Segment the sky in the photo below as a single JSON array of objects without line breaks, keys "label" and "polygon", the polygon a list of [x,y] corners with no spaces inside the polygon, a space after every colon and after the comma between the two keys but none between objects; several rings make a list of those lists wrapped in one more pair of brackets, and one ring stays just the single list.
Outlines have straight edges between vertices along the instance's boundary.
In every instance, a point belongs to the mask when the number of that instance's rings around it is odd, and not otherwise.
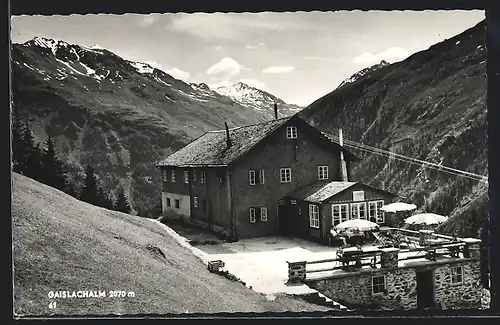
[{"label": "sky", "polygon": [[376,64],[383,60],[393,63],[402,60],[415,53],[462,32],[484,19],[484,11],[361,11],[262,13],[170,14],[80,15],[58,16],[13,16],[11,23],[11,37],[13,43],[22,43],[37,36],[61,40],[89,47],[94,46],[105,48],[126,59],[150,64],[188,83],[207,83],[211,88],[232,84],[240,81],[274,94],[286,102],[305,106],[333,90],[344,80],[363,68]]}]

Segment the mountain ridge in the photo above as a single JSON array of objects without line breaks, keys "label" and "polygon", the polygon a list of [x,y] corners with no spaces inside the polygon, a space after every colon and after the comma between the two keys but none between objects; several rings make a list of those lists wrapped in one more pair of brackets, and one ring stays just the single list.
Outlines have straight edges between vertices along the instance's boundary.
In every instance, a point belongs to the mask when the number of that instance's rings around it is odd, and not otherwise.
[{"label": "mountain ridge", "polygon": [[[135,211],[151,211],[158,203],[161,190],[161,177],[154,167],[154,163],[174,151],[179,149],[191,140],[207,131],[224,128],[225,121],[232,127],[267,121],[274,118],[273,109],[257,110],[252,107],[244,106],[228,97],[208,89],[196,89],[191,85],[147,64],[124,59],[109,50],[85,47],[63,41],[37,37],[21,44],[12,44],[12,83],[13,105],[29,124],[39,142],[50,136],[54,139],[57,151],[64,157],[69,166],[69,173],[76,184],[82,184],[84,164],[92,164],[106,187],[115,193],[120,186],[124,187]],[[280,108],[281,114],[287,114],[286,110]]]},{"label": "mountain ridge", "polygon": [[337,88],[340,88],[347,84],[349,84],[355,82],[361,78],[365,75],[381,68],[390,65],[390,63],[385,60],[381,60],[381,62],[379,63],[363,69],[350,76],[350,77],[344,80]]},{"label": "mountain ridge", "polygon": [[[484,21],[453,37],[414,54],[402,61],[387,65],[368,73],[354,82],[346,84],[320,98],[297,114],[324,132],[336,135],[338,125],[344,125],[344,137],[349,140],[414,158],[486,176],[487,171],[486,124],[486,88],[484,32],[485,25]],[[414,165],[394,159],[357,150],[363,159],[353,170],[354,177],[371,185],[400,193],[419,206],[419,211],[426,211],[451,216],[441,227],[442,231],[463,236],[478,237],[486,209],[487,195],[487,184],[461,176],[456,176]]]},{"label": "mountain ridge", "polygon": [[[485,139],[486,97],[484,26],[482,22],[464,32],[410,56],[405,60],[390,64],[381,63],[361,70],[346,80],[343,84],[299,111],[298,115],[323,132],[334,134],[339,126],[343,126],[345,139],[415,158],[483,175],[487,173],[486,143]],[[449,221],[441,227],[443,231],[463,236],[478,236],[487,200],[487,186],[476,181],[446,174],[385,157],[358,152],[363,160],[352,169],[355,178],[374,186],[400,193],[419,206],[419,211],[428,211],[449,215]],[[180,148],[197,134],[216,128],[221,129],[224,121],[234,121],[230,114],[236,114],[240,119],[238,123],[257,123],[274,117],[271,109],[263,114],[249,107],[243,108],[242,103],[219,94],[218,101],[227,100],[228,105],[219,110],[220,114],[194,132],[192,126],[200,122],[188,115],[175,122],[184,127],[176,129],[174,124],[159,120],[157,124],[142,120],[142,127],[130,126],[131,112],[110,111],[115,114],[113,132],[124,126],[130,128],[129,132],[118,136],[120,145],[123,138],[131,140],[117,154],[126,161],[130,146],[159,142],[155,137],[169,135],[170,144],[156,143],[155,148],[144,153],[135,152],[129,170],[134,170],[134,176],[129,175],[135,192],[142,194],[136,199],[151,202],[146,196],[157,196],[160,191],[158,185],[150,185],[146,191],[139,176],[153,174],[153,183],[161,184],[160,177],[146,161],[152,161],[156,157],[163,157],[170,151]],[[188,95],[193,90],[203,92],[216,92],[205,84],[177,84],[174,78],[161,80],[178,87]],[[42,87],[27,77],[16,89],[34,87],[40,92],[51,90]],[[93,155],[87,148],[87,159],[97,160],[106,155],[106,151],[93,149]],[[39,111],[24,103],[26,99],[22,98],[21,103],[32,117],[40,115]],[[152,95],[135,81],[136,93],[144,92],[145,97]],[[94,121],[92,129],[107,128]],[[129,75],[124,75],[114,81],[123,83]],[[180,95],[172,100],[186,100],[189,96]],[[214,110],[215,105],[196,106]],[[108,170],[117,171],[104,164],[100,164]],[[251,117],[238,115],[251,112]],[[231,89],[218,90],[230,94]],[[163,128],[162,131],[151,131],[155,128]],[[164,148],[161,154],[157,153],[158,148]],[[138,135],[141,140],[134,140]]]}]

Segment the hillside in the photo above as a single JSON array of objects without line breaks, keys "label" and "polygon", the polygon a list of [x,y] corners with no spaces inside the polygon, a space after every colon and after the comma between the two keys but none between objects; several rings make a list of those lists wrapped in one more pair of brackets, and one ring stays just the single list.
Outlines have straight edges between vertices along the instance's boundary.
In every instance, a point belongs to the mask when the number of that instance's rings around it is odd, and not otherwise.
[{"label": "hillside", "polygon": [[[484,32],[485,24],[481,22],[463,33],[415,54],[403,61],[378,68],[322,97],[303,110],[299,114],[322,131],[337,134],[337,128],[342,125],[345,139],[419,159],[482,175],[487,175],[486,118],[486,89]],[[478,181],[427,169],[396,160],[392,160],[378,155],[354,151],[364,159],[353,169],[355,179],[399,193],[425,210],[448,215],[452,218],[443,227],[444,232],[451,232],[466,236],[477,236],[487,201],[487,185]]]},{"label": "hillside", "polygon": [[[274,118],[273,108],[268,101],[262,109],[256,109],[255,102],[247,101],[245,105],[206,87],[190,85],[144,63],[128,61],[105,49],[85,47],[60,41],[42,38],[36,38],[25,43],[12,45],[12,88],[14,105],[27,120],[38,138],[43,141],[48,134],[55,140],[58,151],[71,166],[71,177],[79,184],[83,176],[83,166],[91,162],[108,189],[116,190],[120,183],[124,185],[136,210],[151,209],[159,200],[160,174],[154,169],[154,163],[206,131],[223,128],[226,120],[231,127],[265,121]],[[289,114],[285,105],[280,105],[281,114]]]},{"label": "hillside", "polygon": [[[278,296],[275,301],[270,301],[239,283],[208,272],[206,266],[173,238],[160,226],[145,219],[100,208],[79,201],[59,191],[18,174],[13,173],[13,240],[15,313],[19,315],[73,315],[194,313],[288,311],[311,311],[325,309],[285,296]],[[89,290],[118,290],[133,291],[136,297],[116,298],[75,298],[57,299],[56,309],[49,309],[48,291],[67,291]]]}]

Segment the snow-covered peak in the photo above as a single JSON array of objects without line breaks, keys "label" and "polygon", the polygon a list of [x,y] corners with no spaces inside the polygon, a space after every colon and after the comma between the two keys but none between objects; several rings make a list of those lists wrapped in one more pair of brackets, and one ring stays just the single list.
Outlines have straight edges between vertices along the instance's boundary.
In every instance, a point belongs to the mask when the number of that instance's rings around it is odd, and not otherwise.
[{"label": "snow-covered peak", "polygon": [[64,47],[68,47],[69,45],[68,43],[60,40],[57,40],[40,37],[36,37],[31,40],[28,41],[23,44],[25,46],[37,46],[37,47],[49,49],[54,54],[56,54],[57,49]]},{"label": "snow-covered peak", "polygon": [[139,73],[145,74],[152,73],[154,72],[154,68],[148,64],[139,62],[129,61],[127,62],[132,65]]},{"label": "snow-covered peak", "polygon": [[221,95],[226,96],[239,103],[245,106],[253,107],[256,109],[273,109],[274,104],[276,103],[282,107],[285,106],[289,107],[289,109],[299,109],[297,106],[297,108],[293,105],[288,105],[281,99],[265,91],[251,86],[243,82],[239,82],[228,86],[223,86],[215,88],[214,91]]},{"label": "snow-covered peak", "polygon": [[90,45],[90,49],[105,50],[106,50],[106,49],[96,44],[91,46]]},{"label": "snow-covered peak", "polygon": [[367,74],[374,71],[379,69],[388,65],[390,65],[390,63],[384,60],[383,59],[380,63],[367,68],[361,70],[343,81],[338,87],[339,88],[347,84],[352,83],[358,80]]},{"label": "snow-covered peak", "polygon": [[203,83],[195,84],[197,83],[190,83],[190,86],[195,90],[209,91],[211,90],[209,86],[207,84]]},{"label": "snow-covered peak", "polygon": [[102,51],[106,49],[97,46],[87,47],[82,45],[72,44],[65,41],[40,37],[36,37],[22,44],[22,45],[26,47],[37,47],[47,49],[49,49],[53,55],[57,54],[59,50],[65,50],[69,49],[73,52],[83,50],[89,52],[93,52],[99,54],[103,54]]},{"label": "snow-covered peak", "polygon": [[236,101],[252,101],[259,100],[276,101],[283,102],[271,94],[264,91],[250,86],[242,82],[239,82],[232,85],[218,87],[214,89],[217,93],[229,97]]}]

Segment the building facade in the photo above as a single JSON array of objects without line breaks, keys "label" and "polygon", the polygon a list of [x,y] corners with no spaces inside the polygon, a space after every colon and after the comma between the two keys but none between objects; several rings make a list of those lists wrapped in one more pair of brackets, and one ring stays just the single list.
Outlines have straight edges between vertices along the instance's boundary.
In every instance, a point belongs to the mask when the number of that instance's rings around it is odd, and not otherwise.
[{"label": "building facade", "polygon": [[382,206],[393,201],[398,195],[357,182],[331,181],[324,181],[311,184],[288,195],[280,202],[280,222],[282,233],[304,238],[312,239],[327,243],[331,228],[342,222],[353,219],[360,219],[372,221],[380,225],[385,225],[385,213],[381,210]]},{"label": "building facade", "polygon": [[235,239],[273,235],[280,234],[280,223],[290,223],[285,217],[279,217],[280,205],[286,196],[312,184],[336,181],[346,181],[350,178],[351,164],[359,159],[338,143],[333,141],[297,116],[292,116],[263,123],[230,129],[208,132],[157,164],[163,176],[162,205],[164,216],[181,218],[188,222],[200,225]]}]

